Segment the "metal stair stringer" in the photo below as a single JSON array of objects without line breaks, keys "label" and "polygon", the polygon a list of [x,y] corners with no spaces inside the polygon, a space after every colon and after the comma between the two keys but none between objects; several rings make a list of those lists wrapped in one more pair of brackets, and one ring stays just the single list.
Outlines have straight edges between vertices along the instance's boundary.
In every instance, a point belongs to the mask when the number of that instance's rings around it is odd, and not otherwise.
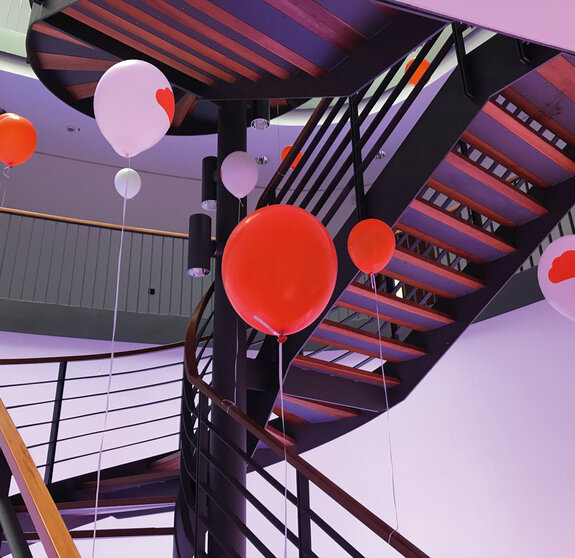
[{"label": "metal stair stringer", "polygon": [[[516,40],[508,37],[496,36],[466,55],[464,68],[471,82],[473,97],[468,97],[465,93],[461,76],[456,68],[366,194],[367,217],[378,218],[390,224],[395,224],[478,113],[493,95],[555,56],[557,52],[550,48],[524,44],[529,60],[527,64],[519,58]],[[428,355],[415,360],[401,363],[386,362],[386,375],[399,379],[402,383],[390,391],[390,407],[405,398],[462,331],[471,323],[469,316],[478,314],[509,278],[495,280],[488,276],[489,286],[482,295],[468,295],[474,299],[473,311],[456,309],[456,323],[434,332],[414,332],[405,340],[428,348]],[[347,238],[358,217],[351,215],[334,239],[338,257],[338,277],[334,293],[324,313],[308,328],[289,337],[284,346],[284,369],[285,386],[294,385],[289,376],[292,363],[312,336],[344,291],[356,277],[357,271],[347,254]],[[327,425],[306,436],[309,425],[304,424],[293,427],[298,431],[296,451],[304,451],[345,433],[379,414],[376,410],[338,424],[337,433],[331,432],[332,426]],[[506,265],[518,267],[540,240],[541,236],[532,242],[518,242],[518,250],[505,259]],[[551,228],[559,217],[550,209],[550,215],[537,224],[545,229],[544,221]],[[496,263],[487,267],[485,274],[499,277]],[[527,224],[518,231],[508,233],[512,236],[536,224]],[[267,339],[268,350],[273,352],[271,339]],[[413,373],[417,365],[426,368]],[[443,334],[449,332],[449,339],[443,339]],[[359,383],[355,383],[358,389],[366,389]],[[350,390],[354,390],[354,383],[349,381]]]}]

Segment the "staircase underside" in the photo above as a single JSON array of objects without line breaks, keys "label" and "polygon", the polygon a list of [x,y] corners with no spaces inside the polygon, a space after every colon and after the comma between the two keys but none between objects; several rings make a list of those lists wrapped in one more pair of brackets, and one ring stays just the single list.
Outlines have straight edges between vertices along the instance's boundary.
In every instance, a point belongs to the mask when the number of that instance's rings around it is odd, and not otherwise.
[{"label": "staircase underside", "polygon": [[[530,45],[528,66],[519,60],[512,39],[497,36],[467,56],[474,96],[472,100],[461,91],[460,75],[454,72],[367,193],[367,215],[395,225],[397,247],[390,263],[378,274],[375,294],[367,277],[358,273],[346,253],[347,235],[358,219],[353,215],[334,239],[340,262],[336,292],[325,315],[303,333],[294,335],[286,344],[292,360],[284,382],[284,408],[286,412],[286,432],[297,452],[310,449],[353,429],[387,410],[378,353],[377,312],[381,321],[381,347],[390,407],[406,398],[575,203],[575,57]],[[270,425],[281,431],[279,396],[275,401]],[[277,460],[270,452],[258,447],[255,458],[266,465]]]},{"label": "staircase underside", "polygon": [[444,26],[444,22],[406,13],[366,0],[329,4],[306,0],[293,3],[274,0],[217,1],[201,0],[137,0],[129,3],[118,0],[55,0],[45,7],[33,2],[31,22],[27,38],[27,50],[31,65],[40,79],[55,95],[74,108],[93,116],[92,100],[98,80],[107,69],[120,60],[136,58],[149,61],[162,70],[172,84],[176,98],[176,112],[170,133],[195,135],[216,132],[218,108],[217,101],[228,99],[272,99],[273,115],[287,112],[309,97],[344,96],[352,94]]}]

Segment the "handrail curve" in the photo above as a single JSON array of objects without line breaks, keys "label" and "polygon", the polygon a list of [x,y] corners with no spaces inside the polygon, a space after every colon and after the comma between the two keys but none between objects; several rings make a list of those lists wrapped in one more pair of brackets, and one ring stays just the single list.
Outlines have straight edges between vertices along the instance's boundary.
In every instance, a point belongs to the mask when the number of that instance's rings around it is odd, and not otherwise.
[{"label": "handrail curve", "polygon": [[374,533],[407,558],[430,558],[392,527],[386,523],[292,450],[283,444],[229,400],[224,398],[200,377],[196,355],[197,346],[196,338],[202,316],[213,293],[213,283],[198,305],[192,316],[188,327],[184,352],[184,366],[187,381],[246,430],[273,451],[280,459],[284,459],[301,474],[320,489]]}]

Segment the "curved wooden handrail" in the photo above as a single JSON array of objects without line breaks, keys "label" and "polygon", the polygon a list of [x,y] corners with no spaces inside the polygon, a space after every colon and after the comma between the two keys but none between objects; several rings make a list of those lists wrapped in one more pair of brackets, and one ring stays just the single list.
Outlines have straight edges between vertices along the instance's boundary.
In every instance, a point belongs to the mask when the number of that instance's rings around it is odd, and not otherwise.
[{"label": "curved wooden handrail", "polygon": [[409,541],[302,458],[261,426],[229,400],[225,399],[199,376],[196,355],[196,338],[202,316],[214,291],[214,283],[212,283],[193,313],[187,330],[184,353],[184,367],[187,380],[214,403],[223,410],[247,431],[253,435],[267,446],[281,459],[286,459],[288,463],[367,527],[373,532],[407,558],[430,558]]},{"label": "curved wooden handrail", "polygon": [[196,338],[200,323],[201,318],[214,292],[215,283],[212,283],[200,301],[193,313],[188,326],[185,339],[184,352],[184,368],[187,379],[192,383],[192,377],[199,377],[198,372],[198,368],[196,354]]},{"label": "curved wooden handrail", "polygon": [[[95,360],[99,360],[106,359],[111,357],[111,353],[96,353],[98,354],[43,357],[17,358],[11,359],[0,359],[0,365],[38,364]],[[184,346],[184,341],[164,345],[124,351],[114,353],[114,358],[119,358],[163,351]]]}]

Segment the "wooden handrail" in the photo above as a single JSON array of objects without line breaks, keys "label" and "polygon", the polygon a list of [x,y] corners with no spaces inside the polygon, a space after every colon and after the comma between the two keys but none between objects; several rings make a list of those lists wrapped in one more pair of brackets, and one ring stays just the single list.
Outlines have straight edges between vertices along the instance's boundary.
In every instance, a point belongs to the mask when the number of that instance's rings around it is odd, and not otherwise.
[{"label": "wooden handrail", "polygon": [[198,305],[192,316],[188,327],[184,352],[184,367],[187,380],[245,429],[268,447],[281,459],[286,459],[289,464],[378,536],[389,544],[406,558],[430,558],[425,553],[383,521],[359,502],[288,447],[282,443],[250,417],[243,412],[232,402],[224,398],[216,391],[199,377],[196,356],[196,337],[202,315],[213,293],[213,283]]},{"label": "wooden handrail", "polygon": [[[123,226],[115,224],[60,216],[10,208],[0,208],[0,212],[16,215],[55,221],[96,227],[115,230],[121,230]],[[137,227],[125,226],[124,231],[163,236],[187,239],[189,234],[157,230]]]},{"label": "wooden handrail", "polygon": [[[212,283],[200,301],[193,313],[188,326],[185,339],[184,352],[184,364],[188,361],[190,369],[197,375],[198,368],[196,356],[196,341],[197,333],[200,323],[201,318],[208,304],[210,299],[214,292],[215,284]],[[188,374],[188,367],[185,366],[186,374]]]},{"label": "wooden handrail", "polygon": [[[0,365],[38,364],[95,360],[107,359],[111,357],[111,353],[96,353],[98,354],[80,355],[57,356],[49,357],[32,357],[26,358],[0,359]],[[143,354],[163,351],[184,346],[184,342],[182,341],[159,346],[128,350],[114,353],[114,358],[119,358]]]},{"label": "wooden handrail", "polygon": [[76,548],[60,514],[45,485],[24,442],[1,399],[0,400],[0,446],[20,491],[30,516],[48,557],[53,558],[80,558],[80,554]]}]

